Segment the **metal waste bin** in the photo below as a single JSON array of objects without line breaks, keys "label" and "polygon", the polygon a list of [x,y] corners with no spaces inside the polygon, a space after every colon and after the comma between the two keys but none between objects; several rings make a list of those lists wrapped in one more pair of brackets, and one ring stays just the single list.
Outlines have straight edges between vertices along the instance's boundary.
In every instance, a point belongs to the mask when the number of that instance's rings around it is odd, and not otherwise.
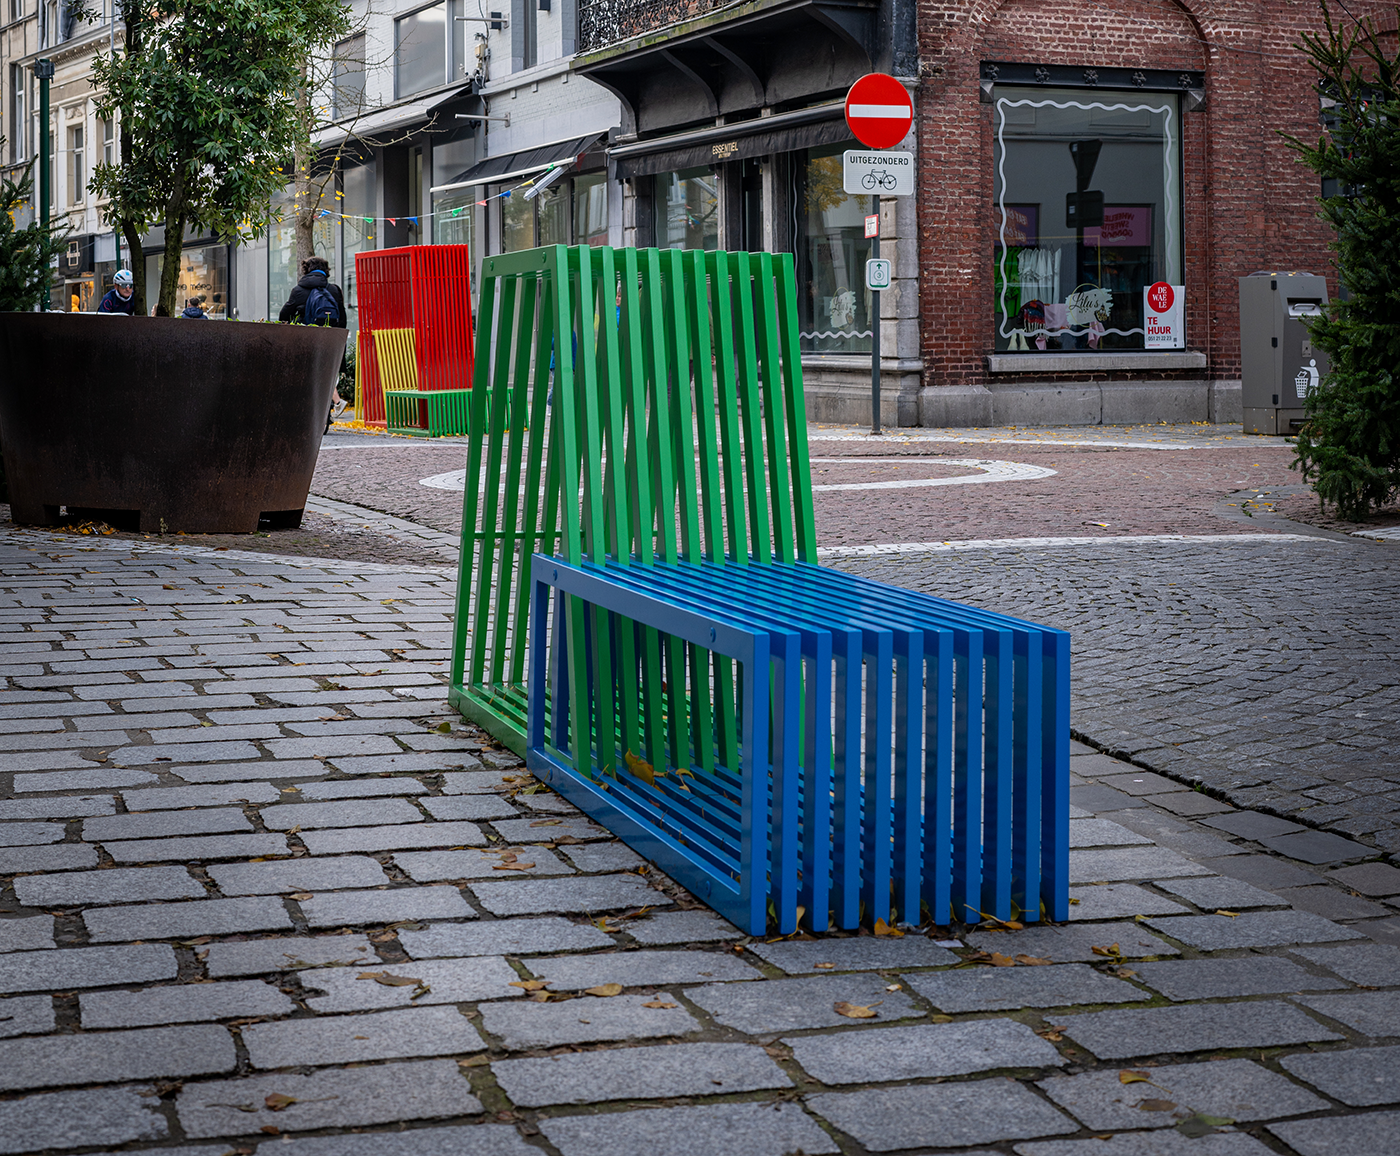
[{"label": "metal waste bin", "polygon": [[1305,399],[1310,388],[1315,388],[1329,367],[1326,355],[1312,346],[1307,326],[1309,319],[1324,314],[1328,299],[1325,278],[1301,272],[1258,272],[1239,279],[1243,425],[1245,434],[1289,434],[1297,431],[1305,418]]}]

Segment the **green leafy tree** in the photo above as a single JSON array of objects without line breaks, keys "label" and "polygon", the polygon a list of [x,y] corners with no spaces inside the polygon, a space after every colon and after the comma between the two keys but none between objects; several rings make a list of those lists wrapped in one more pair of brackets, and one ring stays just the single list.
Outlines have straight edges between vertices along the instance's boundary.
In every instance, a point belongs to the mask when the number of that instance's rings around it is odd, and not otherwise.
[{"label": "green leafy tree", "polygon": [[23,228],[16,227],[16,218],[26,205],[32,205],[33,161],[16,180],[0,179],[0,311],[31,311],[48,303],[52,260],[62,252],[66,243],[62,230],[52,226],[46,228],[36,220]]},{"label": "green leafy tree", "polygon": [[1370,19],[1339,26],[1322,0],[1323,32],[1304,36],[1301,48],[1320,77],[1324,102],[1335,101],[1327,132],[1314,144],[1288,138],[1305,163],[1338,191],[1322,200],[1321,216],[1337,231],[1332,245],[1347,298],[1333,303],[1329,316],[1312,323],[1311,341],[1330,356],[1330,372],[1306,400],[1308,421],[1298,437],[1296,462],[1325,506],[1331,504],[1344,519],[1360,520],[1400,492],[1400,86],[1400,58],[1387,53],[1382,36]]},{"label": "green leafy tree", "polygon": [[[118,225],[134,253],[140,253],[139,237],[151,224],[165,225],[165,256],[156,311],[174,315],[182,239],[187,227],[233,239],[258,235],[266,226],[266,204],[285,182],[280,170],[305,142],[307,119],[296,113],[305,60],[341,35],[349,23],[342,0],[125,0],[123,50],[94,59],[93,84],[99,91],[98,114],[120,116],[119,161],[97,166],[90,188],[109,200],[107,215]],[[144,270],[133,270],[141,310],[145,308]]]}]

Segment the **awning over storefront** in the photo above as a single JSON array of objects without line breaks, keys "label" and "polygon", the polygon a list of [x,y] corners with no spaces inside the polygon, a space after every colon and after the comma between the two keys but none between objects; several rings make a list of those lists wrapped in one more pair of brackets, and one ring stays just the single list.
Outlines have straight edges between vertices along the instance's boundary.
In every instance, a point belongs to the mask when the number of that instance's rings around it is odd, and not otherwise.
[{"label": "awning over storefront", "polygon": [[500,154],[481,160],[444,185],[434,186],[430,191],[435,194],[474,187],[484,184],[509,181],[542,171],[561,163],[574,163],[598,144],[604,134],[596,133],[513,152]]},{"label": "awning over storefront", "polygon": [[437,111],[447,105],[471,95],[470,86],[464,86],[447,93],[441,93],[430,99],[401,104],[371,112],[356,119],[346,120],[321,130],[313,135],[313,145],[322,148],[337,144],[352,136],[362,140],[368,140],[378,134],[390,133],[430,119]]},{"label": "awning over storefront", "polygon": [[843,102],[835,102],[794,111],[617,146],[608,150],[609,160],[615,165],[617,177],[624,179],[839,143],[852,137],[845,123]]}]

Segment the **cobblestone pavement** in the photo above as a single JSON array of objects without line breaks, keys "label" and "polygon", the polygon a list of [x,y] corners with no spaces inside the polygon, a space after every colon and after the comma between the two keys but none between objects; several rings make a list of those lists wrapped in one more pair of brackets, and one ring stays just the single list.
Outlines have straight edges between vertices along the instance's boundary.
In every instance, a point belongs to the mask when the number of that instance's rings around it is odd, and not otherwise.
[{"label": "cobblestone pavement", "polygon": [[[911,929],[900,938],[833,936],[748,941],[579,815],[444,707],[451,581],[447,570],[340,563],[0,531],[0,849],[0,1153],[160,1153],[164,1156],[713,1156],[948,1152],[1036,1156],[1385,1156],[1400,1127],[1400,872],[1363,846],[1217,800],[1079,745],[1074,751],[1072,920],[1056,927]],[[934,561],[983,593],[1000,583],[998,554]],[[1065,560],[1032,554],[1026,562],[1073,575]],[[1286,546],[1312,551],[1336,568],[1335,545]],[[1170,560],[1133,555],[1133,566],[1171,570]]]}]

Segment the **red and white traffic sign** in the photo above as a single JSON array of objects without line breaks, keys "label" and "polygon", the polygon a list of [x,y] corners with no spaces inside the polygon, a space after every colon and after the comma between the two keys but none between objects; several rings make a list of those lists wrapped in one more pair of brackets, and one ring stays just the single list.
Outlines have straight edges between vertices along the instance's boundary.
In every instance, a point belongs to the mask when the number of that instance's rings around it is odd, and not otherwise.
[{"label": "red and white traffic sign", "polygon": [[909,93],[898,80],[886,74],[872,73],[857,79],[848,92],[845,104],[845,118],[852,133],[862,144],[873,149],[888,149],[899,143],[908,133],[913,121],[913,108]]}]

